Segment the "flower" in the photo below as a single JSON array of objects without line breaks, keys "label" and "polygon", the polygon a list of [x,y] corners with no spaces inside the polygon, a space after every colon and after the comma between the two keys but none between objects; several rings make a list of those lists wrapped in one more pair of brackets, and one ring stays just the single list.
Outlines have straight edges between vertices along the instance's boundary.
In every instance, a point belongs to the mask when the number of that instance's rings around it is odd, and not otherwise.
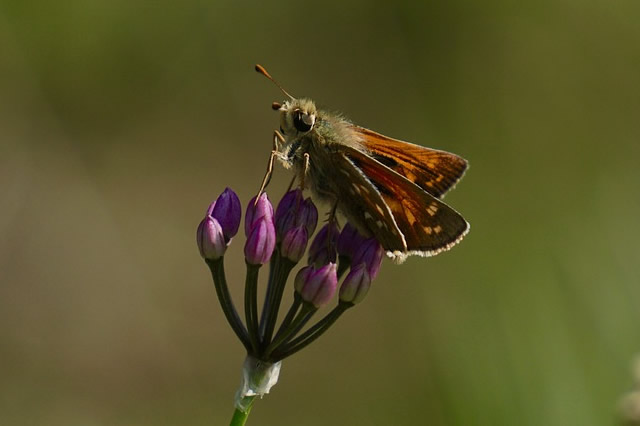
[{"label": "flower", "polygon": [[319,267],[328,263],[335,263],[337,258],[336,245],[337,239],[340,231],[334,221],[331,221],[322,228],[320,230],[314,239],[309,250],[308,263],[317,267]]},{"label": "flower", "polygon": [[337,240],[337,250],[339,255],[351,259],[357,250],[364,242],[366,238],[360,234],[356,228],[351,223],[347,222],[343,228]]},{"label": "flower", "polygon": [[362,243],[355,252],[350,265],[357,265],[364,262],[366,265],[367,271],[371,280],[375,279],[379,271],[384,253],[384,250],[378,241],[374,238],[369,238]]},{"label": "flower", "polygon": [[[379,270],[384,250],[374,238],[365,238],[350,223],[341,231],[335,220],[331,220],[320,229],[310,245],[307,265],[300,269],[294,279],[295,297],[288,312],[275,330],[283,295],[292,268],[304,257],[309,241],[317,225],[318,211],[310,198],[305,199],[300,188],[286,193],[275,211],[266,193],[252,199],[246,207],[244,226],[246,238],[244,249],[246,268],[244,309],[245,321],[240,318],[231,297],[224,270],[224,255],[231,240],[237,234],[241,219],[241,204],[236,194],[228,187],[209,207],[197,230],[198,249],[210,269],[220,303],[227,320],[250,356],[265,362],[275,362],[292,355],[317,339],[346,311],[363,300]],[[329,303],[338,291],[338,272],[341,276],[347,272],[339,290],[339,302],[329,313],[310,327],[305,326],[318,308]],[[270,263],[269,276],[263,304],[263,316],[259,315],[257,290],[260,266]]]},{"label": "flower", "polygon": [[362,301],[368,292],[371,285],[371,279],[367,270],[366,263],[362,262],[352,268],[340,287],[339,296],[340,301],[350,303],[354,305]]},{"label": "flower", "polygon": [[227,243],[237,234],[241,218],[241,205],[238,197],[234,191],[227,187],[220,195],[212,205],[213,207],[210,213],[210,215],[218,221],[223,231],[224,236]]},{"label": "flower", "polygon": [[201,257],[206,260],[213,260],[221,258],[224,254],[228,245],[225,241],[223,230],[219,222],[209,214],[215,203],[212,203],[205,217],[200,223],[197,229],[197,243]]},{"label": "flower", "polygon": [[287,231],[282,240],[280,254],[295,263],[298,263],[303,256],[308,242],[307,229],[303,226],[298,226]]},{"label": "flower", "polygon": [[297,223],[306,227],[307,233],[308,235],[312,235],[315,231],[317,225],[318,219],[318,212],[316,207],[311,198],[307,197],[303,202],[301,206],[298,214],[298,218],[299,218]]},{"label": "flower", "polygon": [[247,237],[250,235],[253,224],[265,217],[273,223],[273,208],[266,193],[262,193],[256,203],[256,197],[253,197],[248,204],[245,216],[245,233]]},{"label": "flower", "polygon": [[303,198],[301,189],[298,189],[287,192],[278,205],[275,215],[276,232],[278,237],[278,241],[281,241],[285,234],[291,229],[300,226],[305,226],[308,236],[312,235],[317,225],[318,215],[317,209],[310,198],[304,199]]},{"label": "flower", "polygon": [[333,297],[337,288],[337,267],[335,263],[329,263],[317,269],[312,266],[308,266],[301,269],[298,273],[294,281],[294,285],[295,289],[304,301],[310,303],[317,308],[329,302]]},{"label": "flower", "polygon": [[244,250],[247,263],[254,265],[261,265],[269,261],[274,251],[276,240],[272,206],[265,192],[255,202],[255,196],[248,204],[245,219],[245,230],[247,235],[247,239]]},{"label": "flower", "polygon": [[296,210],[302,201],[302,191],[299,189],[295,189],[287,192],[279,202],[275,212],[275,218],[276,230],[279,234],[283,234],[294,225],[295,215],[289,213]]}]

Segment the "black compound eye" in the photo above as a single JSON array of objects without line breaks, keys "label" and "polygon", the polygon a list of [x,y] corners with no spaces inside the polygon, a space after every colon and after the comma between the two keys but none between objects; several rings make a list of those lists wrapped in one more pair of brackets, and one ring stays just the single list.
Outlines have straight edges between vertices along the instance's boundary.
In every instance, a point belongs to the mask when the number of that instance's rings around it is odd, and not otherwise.
[{"label": "black compound eye", "polygon": [[300,111],[296,111],[293,118],[293,122],[296,129],[301,132],[307,132],[311,130],[314,124],[314,117]]}]

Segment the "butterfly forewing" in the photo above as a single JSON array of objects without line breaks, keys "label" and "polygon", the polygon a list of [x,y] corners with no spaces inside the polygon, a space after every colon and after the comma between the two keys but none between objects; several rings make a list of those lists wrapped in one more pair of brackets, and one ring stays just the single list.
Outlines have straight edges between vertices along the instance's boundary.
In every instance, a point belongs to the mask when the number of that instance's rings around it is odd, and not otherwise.
[{"label": "butterfly forewing", "polygon": [[439,198],[455,185],[463,175],[467,167],[467,161],[457,155],[447,152],[428,148],[391,138],[362,127],[352,125],[352,129],[359,138],[362,145],[369,153],[371,157],[404,177],[432,195]]},{"label": "butterfly forewing", "polygon": [[[417,254],[425,256],[431,256],[448,249],[459,241],[468,232],[469,226],[462,216],[443,202],[426,192],[416,185],[386,166],[355,149],[347,147],[345,151],[352,164],[362,171],[377,190],[394,217],[395,223],[402,233],[406,243],[406,254]],[[383,244],[383,247],[389,251],[395,251]]]}]

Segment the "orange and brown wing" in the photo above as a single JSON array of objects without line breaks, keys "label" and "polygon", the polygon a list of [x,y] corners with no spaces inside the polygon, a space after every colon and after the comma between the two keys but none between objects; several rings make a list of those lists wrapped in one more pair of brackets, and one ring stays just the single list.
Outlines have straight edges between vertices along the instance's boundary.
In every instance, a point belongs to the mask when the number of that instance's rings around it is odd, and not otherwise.
[{"label": "orange and brown wing", "polygon": [[463,175],[468,165],[466,160],[452,153],[428,148],[391,138],[362,127],[352,125],[353,131],[360,137],[360,141],[364,149],[368,151],[371,157],[404,177],[435,197],[441,197],[458,182]]},{"label": "orange and brown wing", "polygon": [[407,248],[403,235],[395,221],[392,212],[384,200],[382,195],[359,167],[355,165],[348,154],[352,151],[349,147],[346,151],[335,152],[332,158],[332,162],[335,167],[342,175],[333,180],[337,194],[342,194],[338,198],[338,208],[356,227],[374,236],[386,250],[391,252],[395,251],[406,252]]},{"label": "orange and brown wing", "polygon": [[[389,253],[402,259],[408,255],[432,256],[448,249],[461,240],[469,229],[469,225],[462,216],[453,209],[437,198],[431,195],[393,170],[355,149],[347,147],[344,152],[353,165],[363,172],[366,177],[377,190],[390,210],[399,229],[403,235],[406,243],[406,249],[396,253]],[[375,234],[376,228],[370,230]]]}]

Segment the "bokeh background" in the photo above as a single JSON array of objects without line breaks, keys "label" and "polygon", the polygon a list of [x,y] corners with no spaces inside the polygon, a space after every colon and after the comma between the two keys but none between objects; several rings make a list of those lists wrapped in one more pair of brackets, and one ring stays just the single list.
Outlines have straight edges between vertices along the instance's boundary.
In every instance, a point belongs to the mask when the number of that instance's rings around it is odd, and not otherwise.
[{"label": "bokeh background", "polygon": [[[278,118],[269,105],[283,96],[252,68],[260,61],[293,95],[308,96],[362,125],[395,137],[458,153],[470,160],[471,169],[447,199],[473,225],[469,237],[452,251],[432,259],[412,258],[400,267],[387,262],[365,302],[347,313],[322,339],[284,363],[279,383],[268,397],[254,405],[249,425],[399,424],[460,425],[616,425],[619,399],[632,388],[631,362],[640,350],[640,169],[640,4],[635,0],[484,1],[416,2],[359,1],[289,2],[71,0],[66,2],[1,0],[0,5],[0,425],[208,425],[229,423],[244,354],[221,313],[208,272],[195,247],[195,229],[209,202],[231,185],[246,203],[260,183]],[[242,237],[237,238],[228,255],[228,273],[238,301],[243,281]],[[288,172],[278,168],[269,193],[277,200],[289,179]]]}]

